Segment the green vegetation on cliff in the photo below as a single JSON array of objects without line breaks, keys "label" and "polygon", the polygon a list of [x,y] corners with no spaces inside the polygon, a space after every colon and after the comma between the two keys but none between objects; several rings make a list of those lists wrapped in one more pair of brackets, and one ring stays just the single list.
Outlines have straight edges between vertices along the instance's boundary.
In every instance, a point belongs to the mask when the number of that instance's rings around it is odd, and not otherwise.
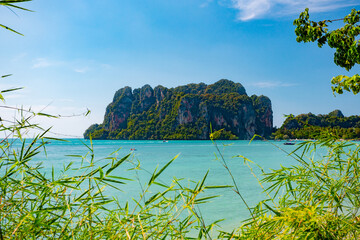
[{"label": "green vegetation on cliff", "polygon": [[122,88],[116,92],[112,103],[107,107],[103,123],[90,126],[84,134],[84,138],[102,139],[182,139],[209,139],[210,125],[216,130],[223,129],[220,139],[251,139],[254,134],[269,137],[272,130],[272,111],[270,99],[264,96],[248,96],[243,85],[223,79],[209,86],[203,83],[197,84],[190,84],[169,89],[159,85],[153,89],[148,85],[133,90],[129,87]]},{"label": "green vegetation on cliff", "polygon": [[315,115],[311,113],[305,114],[301,114],[295,117],[291,115],[287,117],[283,125],[273,134],[276,139],[296,139],[317,139],[321,137],[322,133],[327,132],[332,133],[335,137],[345,139],[356,139],[360,138],[360,116],[355,116],[345,117],[340,110],[336,110],[326,115]]}]

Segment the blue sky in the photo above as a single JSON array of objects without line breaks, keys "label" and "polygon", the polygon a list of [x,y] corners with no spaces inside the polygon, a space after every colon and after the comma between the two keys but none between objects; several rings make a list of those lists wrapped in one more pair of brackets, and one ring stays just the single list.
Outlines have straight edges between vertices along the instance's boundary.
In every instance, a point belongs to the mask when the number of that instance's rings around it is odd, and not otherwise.
[{"label": "blue sky", "polygon": [[209,84],[223,78],[242,83],[249,94],[266,95],[273,101],[274,125],[280,126],[284,119],[283,115],[306,113],[323,114],[339,108],[346,115],[359,115],[360,96],[355,96],[349,93],[334,97],[330,83],[331,78],[339,74],[359,74],[359,66],[354,67],[349,73],[333,64],[333,50],[327,47],[319,49],[316,44],[298,44],[295,39],[293,21],[305,7],[310,7],[310,16],[316,20],[341,18],[355,8],[359,9],[360,3],[354,0],[199,0],[88,0],[64,1],[35,0],[21,5],[35,11],[31,13],[19,11],[15,14],[5,8],[0,8],[0,23],[7,25],[23,33],[23,37],[1,29],[0,33],[2,57],[0,61],[1,75],[12,73],[12,77],[0,80],[0,88],[23,86],[23,90],[5,95],[7,104],[14,106],[23,106],[47,112],[68,115],[83,113],[88,107],[93,113],[88,117],[75,117],[56,120],[35,119],[46,126],[53,126],[53,132],[80,137],[89,124],[102,122],[106,107],[111,101],[116,90],[125,86],[136,88],[144,85],[173,87],[186,84],[203,82]]}]

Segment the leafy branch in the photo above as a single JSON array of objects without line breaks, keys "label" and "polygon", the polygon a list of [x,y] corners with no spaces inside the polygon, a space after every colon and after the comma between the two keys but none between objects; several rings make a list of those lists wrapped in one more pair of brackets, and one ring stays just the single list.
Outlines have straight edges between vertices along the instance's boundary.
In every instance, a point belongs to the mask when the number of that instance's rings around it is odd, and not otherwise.
[{"label": "leafy branch", "polygon": [[[297,42],[317,42],[320,48],[326,44],[330,47],[336,49],[334,56],[334,63],[339,66],[346,69],[348,71],[357,64],[360,64],[360,40],[358,40],[360,33],[360,12],[355,9],[352,9],[351,13],[342,19],[328,20],[324,20],[316,22],[309,19],[309,9],[307,8],[300,14],[299,18],[294,20],[296,38]],[[340,75],[332,79],[331,83],[333,84],[332,89],[333,93],[342,94],[344,90],[357,94],[360,90],[360,76],[357,74],[351,77]],[[328,24],[335,21],[344,21],[344,26],[334,30],[329,30]]]}]

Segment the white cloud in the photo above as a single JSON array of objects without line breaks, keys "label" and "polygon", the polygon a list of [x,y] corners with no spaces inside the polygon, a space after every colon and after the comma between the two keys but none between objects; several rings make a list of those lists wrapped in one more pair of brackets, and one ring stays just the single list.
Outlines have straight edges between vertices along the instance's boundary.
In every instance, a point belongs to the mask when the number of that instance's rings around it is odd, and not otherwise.
[{"label": "white cloud", "polygon": [[26,57],[27,57],[28,54],[25,52],[23,53],[21,53],[14,56],[11,60],[11,62],[17,62],[24,59]]},{"label": "white cloud", "polygon": [[311,12],[320,12],[329,11],[345,7],[354,6],[360,5],[358,1],[352,0],[232,0],[232,7],[239,10],[238,19],[242,21],[246,21],[258,18],[263,18],[268,17],[290,15],[294,14],[298,14],[304,10],[305,8],[309,8]]},{"label": "white cloud", "polygon": [[75,72],[80,73],[85,73],[89,71],[91,69],[87,67],[82,67],[84,68],[78,68],[74,69]]},{"label": "white cloud", "polygon": [[265,14],[266,12],[270,10],[271,6],[271,0],[233,0],[233,7],[239,10],[240,10],[240,12],[238,18],[243,21],[249,20],[258,17],[256,16],[261,16]]},{"label": "white cloud", "polygon": [[34,62],[32,67],[35,68],[44,68],[55,65],[57,64],[53,62],[50,62],[48,59],[44,58],[38,58],[33,61]]},{"label": "white cloud", "polygon": [[259,88],[271,88],[284,87],[288,87],[295,86],[298,84],[292,83],[287,83],[272,81],[274,82],[270,81],[266,81],[262,82],[256,82],[251,84],[251,85],[256,87]]},{"label": "white cloud", "polygon": [[205,0],[201,5],[200,3],[200,7],[203,8],[207,7],[209,4],[213,2],[213,0]]}]

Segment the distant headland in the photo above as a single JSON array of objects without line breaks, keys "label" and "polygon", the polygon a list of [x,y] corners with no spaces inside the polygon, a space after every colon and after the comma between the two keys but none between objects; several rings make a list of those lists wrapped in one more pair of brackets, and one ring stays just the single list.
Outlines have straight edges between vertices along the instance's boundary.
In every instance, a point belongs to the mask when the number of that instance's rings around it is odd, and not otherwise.
[{"label": "distant headland", "polygon": [[323,114],[315,115],[311,113],[305,114],[301,114],[296,116],[290,115],[287,118],[284,122],[282,126],[273,133],[273,137],[276,139],[316,139],[320,138],[325,134],[330,134],[334,137],[340,139],[360,139],[360,116],[353,116],[345,117],[340,110],[335,110],[327,114]]},{"label": "distant headland", "polygon": [[193,84],[171,88],[160,86],[153,88],[148,85],[133,90],[129,87],[120,88],[115,94],[113,100],[107,107],[103,123],[91,125],[84,133],[84,138],[101,139],[133,139],[142,140],[151,139],[204,140],[208,139],[211,132],[210,125],[213,131],[223,129],[220,139],[251,139],[255,133],[269,139],[273,129],[273,113],[270,99],[265,96],[248,96],[244,87],[239,83],[235,83],[229,80],[223,79],[213,84],[207,85],[203,83]]}]

